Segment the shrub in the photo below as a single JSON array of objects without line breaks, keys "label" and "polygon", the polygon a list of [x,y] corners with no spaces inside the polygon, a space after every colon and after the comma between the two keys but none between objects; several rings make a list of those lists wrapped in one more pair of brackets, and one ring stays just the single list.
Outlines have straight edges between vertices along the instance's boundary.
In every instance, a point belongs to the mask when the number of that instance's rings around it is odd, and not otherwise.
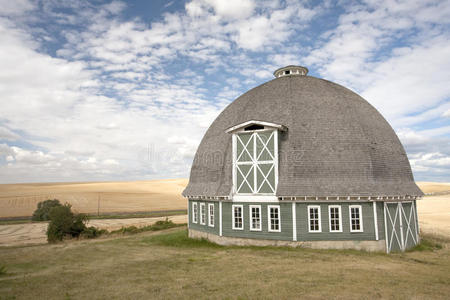
[{"label": "shrub", "polygon": [[32,220],[35,221],[45,221],[49,220],[49,214],[50,210],[54,207],[61,206],[63,205],[56,199],[50,200],[50,199],[38,203],[37,208],[34,212],[32,216]]},{"label": "shrub", "polygon": [[87,221],[87,216],[83,214],[74,214],[71,210],[71,205],[67,203],[61,206],[56,206],[51,209],[49,213],[50,222],[48,226],[47,233],[47,238],[49,242],[53,242],[60,241],[66,236],[75,237],[79,237],[80,235],[86,228],[85,222]]},{"label": "shrub", "polygon": [[47,240],[51,243],[63,240],[66,237],[73,237],[94,238],[108,232],[106,230],[97,228],[92,226],[88,227],[85,225],[88,220],[88,216],[84,214],[74,214],[71,210],[71,205],[67,203],[66,204],[54,207],[50,210],[49,215],[50,222],[47,229]]},{"label": "shrub", "polygon": [[86,238],[95,238],[100,236],[100,235],[108,233],[108,231],[104,229],[99,229],[93,226],[89,226],[91,227],[87,227],[81,234],[81,237]]}]

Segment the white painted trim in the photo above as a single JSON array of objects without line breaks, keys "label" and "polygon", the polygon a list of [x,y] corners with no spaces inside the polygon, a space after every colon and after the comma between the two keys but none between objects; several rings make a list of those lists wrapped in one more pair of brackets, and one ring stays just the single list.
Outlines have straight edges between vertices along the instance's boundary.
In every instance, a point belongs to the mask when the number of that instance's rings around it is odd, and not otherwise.
[{"label": "white painted trim", "polygon": [[293,234],[293,241],[297,241],[297,235],[296,212],[296,204],[294,201],[292,204],[292,218],[293,224],[292,222]]},{"label": "white painted trim", "polygon": [[235,195],[233,198],[233,202],[246,202],[250,203],[255,202],[257,203],[262,202],[279,202],[278,197],[277,197],[273,195],[268,196],[266,195]]},{"label": "white painted trim", "polygon": [[222,236],[222,201],[220,201],[219,204],[219,235]]},{"label": "white painted trim", "polygon": [[416,238],[417,244],[420,242],[420,238],[418,233],[419,231],[418,226],[418,222],[416,216],[416,212],[417,212],[416,208],[415,201],[411,201],[411,204],[414,210],[414,222]]},{"label": "white painted trim", "polygon": [[[281,212],[280,205],[269,205],[267,206],[268,228],[268,232],[281,232]],[[278,210],[278,228],[279,226],[278,230],[275,230],[271,229],[271,222],[270,209],[272,208],[277,208]]]},{"label": "white painted trim", "polygon": [[198,203],[196,202],[192,202],[192,222],[196,224],[198,223]]},{"label": "white painted trim", "polygon": [[288,128],[283,125],[267,122],[263,121],[252,120],[236,125],[225,130],[226,133],[230,133],[240,129],[246,127],[250,125],[259,125],[267,127],[269,127],[283,131],[288,130],[286,129]]},{"label": "white painted trim", "polygon": [[[307,227],[308,225],[308,232],[311,233],[318,233],[322,232],[321,221],[321,209],[320,205],[308,205],[307,208],[308,222]],[[318,216],[319,230],[311,230],[311,226],[310,210],[311,209],[313,208],[318,208]]]},{"label": "white painted trim", "polygon": [[[233,187],[232,189],[233,201],[236,196],[275,196],[278,183],[278,131],[272,129],[267,131],[269,134],[269,139],[264,142],[258,132],[245,132],[250,135],[249,139],[245,144],[240,137],[236,132],[232,136],[232,150],[233,159],[232,157],[233,165],[232,171]],[[263,176],[262,182],[257,182],[258,172],[264,174],[260,168],[261,164],[270,164],[271,168],[267,174]],[[265,149],[270,155],[272,159],[264,161],[258,161],[259,156]],[[264,183],[267,183],[273,192],[267,193],[262,193],[258,192]],[[240,157],[245,152],[250,156],[251,161],[241,162],[238,161]],[[251,193],[245,193],[239,192],[241,188],[244,184],[250,186]],[[273,139],[274,147],[273,151],[269,151],[267,145],[271,139]],[[238,143],[242,144],[243,148],[242,152],[238,158],[237,147]],[[257,142],[262,143],[263,148],[257,157]],[[251,166],[248,172],[243,172],[240,167],[241,165]],[[238,186],[237,179],[238,171],[244,179]],[[274,172],[274,182],[270,182],[268,178],[271,172]],[[253,171],[253,183],[251,187],[248,178],[250,176]],[[252,156],[248,150],[250,146],[254,152]]]},{"label": "white painted trim", "polygon": [[373,203],[373,212],[374,224],[375,238],[378,242],[379,238],[378,228],[377,211],[377,205],[375,201]]},{"label": "white painted trim", "polygon": [[[341,205],[329,205],[328,207],[329,225],[329,232],[332,233],[343,232],[342,225],[342,210]],[[339,230],[332,230],[331,227],[331,208],[338,208],[339,210]]]},{"label": "white painted trim", "polygon": [[278,171],[279,167],[279,163],[278,142],[278,132],[277,129],[274,133],[273,140],[274,138],[274,168],[275,168],[274,172],[275,178],[274,189],[274,193],[276,193],[278,185],[278,177],[279,173]]},{"label": "white painted trim", "polygon": [[403,232],[403,228],[402,215],[403,207],[401,202],[398,202],[399,215],[400,227],[400,232],[401,246],[401,250],[404,251],[405,249],[404,239]]},{"label": "white painted trim", "polygon": [[189,205],[189,200],[188,198],[188,203],[187,216],[188,220],[187,225],[188,230],[190,227],[189,223],[190,224],[189,220],[191,220],[190,217],[191,219],[190,215],[191,217],[191,212],[190,214],[191,209],[189,209],[190,203]]},{"label": "white painted trim", "polygon": [[[350,228],[350,232],[364,232],[363,227],[363,221],[362,206],[360,205],[349,205],[349,219],[350,223],[349,224]],[[359,209],[360,223],[360,229],[358,230],[353,230],[352,227],[352,222],[351,209],[353,208],[357,208]]]},{"label": "white painted trim", "polygon": [[[243,205],[232,205],[232,229],[235,230],[244,230],[244,212]],[[241,209],[242,227],[240,228],[235,227],[235,214],[234,212],[235,208],[241,208]]]},{"label": "white painted trim", "polygon": [[233,134],[232,137],[232,161],[233,165],[232,170],[232,181],[233,179],[232,195],[233,195],[237,192],[236,189],[236,169],[237,165],[236,164],[237,146],[237,142],[236,134]]},{"label": "white painted trim", "polygon": [[[250,231],[262,231],[262,212],[261,205],[249,205],[249,225]],[[253,228],[252,210],[252,208],[258,208],[259,210],[259,228]]]},{"label": "white painted trim", "polygon": [[386,248],[386,252],[389,253],[390,253],[389,242],[388,242],[387,225],[387,221],[386,214],[387,206],[386,202],[382,203],[384,204],[384,220],[385,234]]},{"label": "white painted trim", "polygon": [[[210,227],[214,227],[215,225],[215,207],[214,203],[208,203],[208,226]],[[213,212],[211,215],[211,208],[212,206],[212,212]],[[211,221],[211,217],[212,215],[212,223]]]},{"label": "white painted trim", "polygon": [[205,204],[206,203],[202,202],[200,204],[200,223],[201,225],[205,225],[206,223],[206,209]]}]

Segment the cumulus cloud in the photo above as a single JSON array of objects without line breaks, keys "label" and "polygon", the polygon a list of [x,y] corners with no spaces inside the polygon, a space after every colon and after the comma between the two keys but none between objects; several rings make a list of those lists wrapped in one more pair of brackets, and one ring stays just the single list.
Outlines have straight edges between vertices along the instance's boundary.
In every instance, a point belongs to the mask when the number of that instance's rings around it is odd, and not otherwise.
[{"label": "cumulus cloud", "polygon": [[[450,19],[448,5],[431,1],[386,2],[370,1],[357,4],[338,3],[341,15],[335,15],[335,4],[303,1],[240,1],[192,0],[170,13],[165,13],[155,20],[127,16],[127,3],[116,1],[104,4],[86,1],[36,2],[22,1],[1,1],[0,26],[0,96],[2,100],[0,118],[0,181],[142,179],[187,176],[195,150],[204,132],[220,111],[235,98],[250,88],[271,78],[274,70],[284,65],[305,63],[312,73],[341,83],[361,93],[384,114],[397,130],[410,156],[415,172],[424,176],[449,156],[447,136],[449,132],[446,122],[450,110],[448,85],[450,61],[447,54],[450,46],[447,25]],[[424,124],[428,131],[416,129]],[[34,173],[29,172],[31,166],[37,166]]]}]

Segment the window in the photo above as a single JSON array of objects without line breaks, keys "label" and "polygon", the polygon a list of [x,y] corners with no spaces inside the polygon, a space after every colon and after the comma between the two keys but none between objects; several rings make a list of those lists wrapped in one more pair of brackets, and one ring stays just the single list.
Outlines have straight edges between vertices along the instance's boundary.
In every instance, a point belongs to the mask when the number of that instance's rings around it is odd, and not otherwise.
[{"label": "window", "polygon": [[239,194],[260,194],[273,195],[275,191],[277,179],[277,140],[278,134],[277,130],[270,130],[268,131],[246,132],[234,135],[234,139],[235,186],[235,192]]},{"label": "window", "polygon": [[198,207],[197,202],[193,202],[192,205],[192,221],[193,223],[197,223],[198,221]]},{"label": "window", "polygon": [[349,207],[350,227],[350,231],[353,232],[363,232],[362,213],[362,209],[360,205],[350,205]]},{"label": "window", "polygon": [[236,230],[243,230],[244,225],[243,222],[243,206],[241,205],[232,205],[232,218],[233,216],[232,224],[232,228]]},{"label": "window", "polygon": [[206,219],[205,203],[200,203],[200,224],[205,225]]},{"label": "window", "polygon": [[307,207],[308,213],[308,222],[309,226],[308,231],[311,232],[321,232],[321,213],[320,206],[309,206]]},{"label": "window", "polygon": [[247,131],[260,130],[264,129],[264,126],[256,124],[254,124],[249,126],[248,126],[244,128],[244,131]]},{"label": "window", "polygon": [[208,226],[213,227],[214,227],[214,205],[215,204],[211,203],[209,204],[208,205],[209,216],[208,219]]},{"label": "window", "polygon": [[337,205],[332,205],[334,206],[329,206],[329,222],[330,232],[342,232],[341,207]]},{"label": "window", "polygon": [[271,232],[279,232],[281,231],[280,220],[280,206],[275,206],[269,205],[268,208],[268,231]]},{"label": "window", "polygon": [[251,205],[249,206],[250,220],[250,230],[255,231],[261,231],[261,206],[259,205]]}]

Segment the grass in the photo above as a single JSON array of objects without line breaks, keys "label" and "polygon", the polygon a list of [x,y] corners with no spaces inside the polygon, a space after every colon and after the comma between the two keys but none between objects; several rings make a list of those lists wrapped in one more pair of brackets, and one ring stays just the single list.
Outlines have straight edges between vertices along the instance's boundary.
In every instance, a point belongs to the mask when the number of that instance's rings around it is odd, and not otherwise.
[{"label": "grass", "polygon": [[0,265],[0,276],[5,275],[7,274],[7,270],[5,266],[4,265]]},{"label": "grass", "polygon": [[[450,252],[447,242],[439,243],[442,247],[431,246],[404,253],[386,254],[344,250],[321,250],[281,247],[224,247],[202,240],[190,240],[187,236],[185,227],[155,232],[149,231],[138,234],[95,240],[70,241],[55,245],[46,245],[27,247],[0,248],[0,262],[5,262],[8,273],[0,277],[0,299],[30,299],[37,298],[60,299],[64,297],[74,299],[118,299],[155,298],[159,299],[190,298],[246,299],[289,298],[346,298],[447,299],[450,292]],[[422,240],[426,243],[431,240],[437,243],[432,237],[424,236]]]},{"label": "grass", "polygon": [[[167,219],[158,221],[151,225],[140,227],[133,226],[123,227],[119,230],[111,231],[110,234],[118,234],[116,233],[125,234],[134,234],[149,231],[156,231],[168,229],[176,227],[185,226],[187,225],[185,224],[176,224],[166,218]],[[107,231],[104,233],[108,233]]]}]

